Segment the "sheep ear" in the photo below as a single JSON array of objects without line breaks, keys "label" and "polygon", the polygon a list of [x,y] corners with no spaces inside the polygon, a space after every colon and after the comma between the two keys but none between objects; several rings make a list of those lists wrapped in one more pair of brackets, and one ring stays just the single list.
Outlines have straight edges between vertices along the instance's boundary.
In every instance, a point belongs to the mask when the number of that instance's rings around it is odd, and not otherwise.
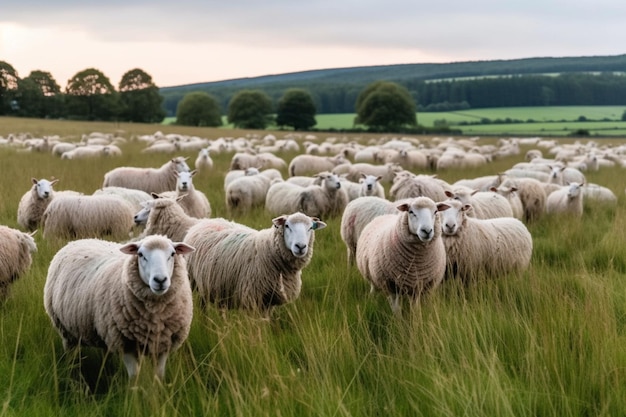
[{"label": "sheep ear", "polygon": [[194,170],[190,172],[190,174],[192,177],[197,174],[197,169],[194,169]]},{"label": "sheep ear", "polygon": [[492,186],[492,187],[489,188],[489,190],[493,192],[497,192],[498,191],[497,188]]},{"label": "sheep ear", "polygon": [[471,204],[465,204],[461,209],[461,211],[466,211],[472,208]]},{"label": "sheep ear", "polygon": [[50,181],[50,185],[54,186],[55,184],[59,182],[59,179],[52,179],[54,180]]},{"label": "sheep ear", "polygon": [[480,191],[477,189],[475,190],[473,190],[470,195],[472,195],[472,196],[478,192]]},{"label": "sheep ear", "polygon": [[443,203],[437,203],[437,210],[440,211],[444,211],[450,208],[451,206],[447,204],[442,202]]},{"label": "sheep ear", "polygon": [[447,197],[452,198],[454,197],[454,193],[450,192],[452,191],[447,191],[448,190],[444,191],[444,192]]},{"label": "sheep ear", "polygon": [[31,182],[36,185],[38,182],[38,180],[37,179],[33,177],[32,179],[31,177]]},{"label": "sheep ear", "polygon": [[360,174],[361,178],[366,178],[367,177],[366,174],[365,175],[362,171]]},{"label": "sheep ear", "polygon": [[409,211],[409,204],[405,203],[398,205],[396,208],[400,211],[404,212]]},{"label": "sheep ear", "polygon": [[136,243],[129,243],[119,248],[121,249],[118,249],[123,253],[130,255],[134,255],[137,254],[139,247],[140,246]]},{"label": "sheep ear", "polygon": [[176,254],[186,254],[191,253],[195,251],[195,248],[185,243],[181,242],[177,242],[173,244]]},{"label": "sheep ear", "polygon": [[286,221],[287,217],[286,215],[283,215],[272,219],[272,222],[276,228],[278,228],[284,225]]},{"label": "sheep ear", "polygon": [[314,217],[310,218],[313,220],[312,225],[312,229],[315,230],[320,230],[326,227],[327,225],[327,224],[323,222],[318,218]]},{"label": "sheep ear", "polygon": [[34,237],[34,236],[37,232],[37,229],[35,230],[30,233],[29,232],[29,236]]},{"label": "sheep ear", "polygon": [[154,199],[156,199],[160,198],[160,195],[156,193],[152,192],[151,195]]}]

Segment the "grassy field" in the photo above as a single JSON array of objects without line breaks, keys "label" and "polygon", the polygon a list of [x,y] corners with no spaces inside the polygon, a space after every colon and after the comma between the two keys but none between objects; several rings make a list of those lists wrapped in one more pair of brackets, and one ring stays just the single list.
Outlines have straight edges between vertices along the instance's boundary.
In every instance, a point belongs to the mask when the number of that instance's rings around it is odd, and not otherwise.
[{"label": "grassy field", "polygon": [[[547,217],[529,226],[535,244],[531,268],[524,273],[470,283],[447,281],[413,310],[405,306],[401,317],[395,317],[381,294],[369,294],[369,287],[355,267],[347,268],[345,248],[339,234],[340,218],[328,219],[328,227],[318,232],[312,262],[303,272],[303,289],[299,300],[276,310],[270,323],[247,312],[229,311],[223,317],[215,308],[195,306],[191,334],[181,349],[170,356],[163,385],[152,379],[150,365],[143,368],[136,386],[130,386],[120,357],[85,347],[78,355],[66,354],[42,306],[43,287],[49,262],[63,243],[46,242],[37,232],[38,251],[30,271],[13,284],[10,298],[0,306],[0,416],[266,416],[353,416],[400,415],[423,416],[623,416],[626,409],[626,223],[626,202],[622,168],[588,173],[587,180],[607,186],[619,196],[617,207],[586,202],[583,219]],[[48,154],[16,152],[0,148],[0,223],[15,227],[18,199],[31,187],[30,178],[60,178],[57,189],[70,189],[90,193],[101,186],[104,173],[118,165],[160,166],[166,156],[140,154],[141,145],[130,142],[119,159],[61,160]],[[92,131],[115,132],[128,138],[158,130],[214,138],[225,135],[242,136],[258,133],[170,126],[36,121],[1,118],[0,136],[18,132],[76,137]],[[194,179],[195,187],[205,192],[216,216],[226,216],[222,183],[231,155],[215,156],[215,172]],[[522,160],[526,147],[519,156],[497,160],[480,170],[440,172],[438,176],[449,182],[499,172]],[[256,228],[270,227],[270,218],[262,208],[235,220]],[[608,141],[597,139],[598,145],[626,143],[626,138]],[[370,136],[360,135],[345,138],[364,141]]]}]

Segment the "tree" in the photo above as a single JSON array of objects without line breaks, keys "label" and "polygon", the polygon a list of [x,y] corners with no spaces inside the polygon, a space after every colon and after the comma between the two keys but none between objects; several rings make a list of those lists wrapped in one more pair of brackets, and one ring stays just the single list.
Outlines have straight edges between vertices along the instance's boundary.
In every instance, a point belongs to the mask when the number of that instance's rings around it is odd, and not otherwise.
[{"label": "tree", "polygon": [[176,114],[177,120],[176,124],[180,125],[218,127],[222,125],[221,110],[217,101],[214,97],[205,92],[192,92],[186,94],[181,100],[178,105]]},{"label": "tree", "polygon": [[228,105],[228,122],[233,124],[235,127],[245,129],[265,129],[272,121],[273,104],[271,98],[264,92],[260,90],[242,90],[233,96]]},{"label": "tree", "polygon": [[120,118],[127,121],[143,123],[158,123],[162,121],[165,116],[165,112],[162,107],[163,97],[159,94],[159,89],[154,83],[151,76],[142,70],[137,68],[127,72],[123,75],[119,84],[120,108]]},{"label": "tree", "polygon": [[276,124],[279,126],[289,126],[294,128],[294,130],[305,130],[309,129],[317,124],[315,117],[316,113],[316,107],[313,98],[307,89],[292,88],[287,90],[278,102],[277,109]]},{"label": "tree", "polygon": [[377,81],[367,86],[358,97],[355,105],[357,115],[355,120],[355,124],[363,124],[373,130],[396,130],[405,126],[417,126],[416,105],[407,89],[396,83],[384,81]]},{"label": "tree", "polygon": [[28,76],[18,82],[18,87],[19,115],[27,117],[48,118],[57,118],[64,115],[64,98],[60,87],[49,72],[37,70],[31,72]]},{"label": "tree", "polygon": [[19,77],[16,70],[8,63],[4,61],[0,61],[0,115],[12,113],[18,109],[18,104],[16,95],[17,93]]},{"label": "tree", "polygon": [[68,82],[66,89],[66,96],[68,112],[68,117],[73,118],[89,120],[114,120],[119,112],[119,99],[116,91],[108,78],[103,73],[98,70],[93,68],[89,68],[74,75]]}]

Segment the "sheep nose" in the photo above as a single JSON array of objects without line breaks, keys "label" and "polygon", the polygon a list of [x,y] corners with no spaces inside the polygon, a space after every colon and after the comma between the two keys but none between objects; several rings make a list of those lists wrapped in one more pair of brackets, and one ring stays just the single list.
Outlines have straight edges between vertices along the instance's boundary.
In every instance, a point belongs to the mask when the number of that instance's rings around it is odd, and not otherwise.
[{"label": "sheep nose", "polygon": [[297,243],[293,246],[295,246],[299,253],[301,253],[305,251],[307,247],[307,244],[301,244]]},{"label": "sheep nose", "polygon": [[424,239],[429,239],[432,237],[433,233],[433,229],[431,227],[430,229],[422,228],[421,231],[423,235]]},{"label": "sheep nose", "polygon": [[167,277],[159,277],[155,276],[153,279],[155,283],[159,284],[159,288],[163,288],[164,284],[167,280]]},{"label": "sheep nose", "polygon": [[44,192],[44,196],[45,198],[49,197],[49,192]]}]

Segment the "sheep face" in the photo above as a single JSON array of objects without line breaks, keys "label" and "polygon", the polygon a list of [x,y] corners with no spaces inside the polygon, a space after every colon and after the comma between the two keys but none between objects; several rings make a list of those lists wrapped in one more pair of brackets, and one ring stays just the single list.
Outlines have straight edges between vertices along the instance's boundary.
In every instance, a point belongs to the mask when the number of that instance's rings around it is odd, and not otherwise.
[{"label": "sheep face", "polygon": [[329,190],[333,190],[340,189],[341,187],[341,182],[339,176],[335,174],[329,174],[331,173],[327,174],[320,174],[319,177],[321,179],[323,187]]},{"label": "sheep face", "polygon": [[289,216],[281,216],[272,220],[275,227],[279,228],[283,228],[283,234],[285,247],[289,249],[296,258],[303,258],[307,255],[310,248],[311,238],[315,230],[320,230],[327,226],[325,223],[314,217],[309,217],[300,213],[296,213]]},{"label": "sheep face", "polygon": [[49,181],[45,179],[38,180],[34,178],[32,180],[33,184],[35,184],[37,193],[39,199],[45,199],[49,198],[52,193],[53,189],[53,185],[59,181],[57,180]]},{"label": "sheep face", "polygon": [[435,237],[436,233],[435,229],[436,217],[438,211],[449,209],[449,205],[443,203],[435,204],[432,200],[426,201],[424,197],[419,197],[411,202],[398,205],[397,210],[408,213],[408,224],[409,232],[419,238],[419,240],[425,243],[429,242]]},{"label": "sheep face", "polygon": [[178,172],[178,177],[176,186],[178,191],[188,191],[191,187],[193,184],[193,177],[196,173],[197,171],[195,170],[190,172],[188,171],[182,172]]},{"label": "sheep face", "polygon": [[145,201],[140,203],[142,207],[142,209],[137,212],[134,216],[134,223],[137,225],[145,225],[147,222],[150,212],[152,205],[150,201]]},{"label": "sheep face", "polygon": [[583,184],[582,184],[575,182],[570,182],[572,183],[569,183],[568,196],[571,200],[577,197],[581,193]]},{"label": "sheep face", "polygon": [[449,236],[456,235],[462,225],[465,214],[472,206],[468,204],[461,204],[460,202],[453,200],[446,203],[451,207],[441,213],[441,218],[442,230],[443,234]]},{"label": "sheep face", "polygon": [[381,180],[382,176],[367,175],[363,174],[362,173],[362,178],[360,182],[361,182],[364,191],[364,195],[372,195],[375,191],[377,182]]},{"label": "sheep face", "polygon": [[121,247],[120,251],[129,255],[136,255],[138,260],[138,269],[140,278],[150,289],[156,295],[160,295],[164,294],[169,290],[171,283],[171,278],[174,271],[175,255],[180,254],[192,253],[196,249],[184,243],[174,243],[162,237],[154,236],[145,239],[137,243],[130,243]]}]

